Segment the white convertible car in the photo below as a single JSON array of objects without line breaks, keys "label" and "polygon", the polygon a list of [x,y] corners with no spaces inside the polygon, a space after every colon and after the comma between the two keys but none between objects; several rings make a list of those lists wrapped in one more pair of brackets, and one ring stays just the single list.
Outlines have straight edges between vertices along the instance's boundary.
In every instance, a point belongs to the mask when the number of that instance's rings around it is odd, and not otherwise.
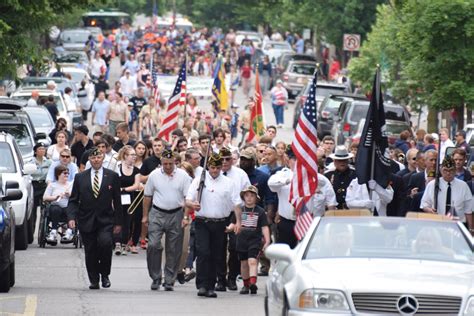
[{"label": "white convertible car", "polygon": [[463,224],[453,221],[443,221],[430,219],[368,217],[323,217],[315,218],[306,236],[294,250],[283,244],[274,244],[267,248],[266,254],[273,262],[266,286],[265,309],[266,315],[450,315],[474,316],[474,244],[473,239]]}]

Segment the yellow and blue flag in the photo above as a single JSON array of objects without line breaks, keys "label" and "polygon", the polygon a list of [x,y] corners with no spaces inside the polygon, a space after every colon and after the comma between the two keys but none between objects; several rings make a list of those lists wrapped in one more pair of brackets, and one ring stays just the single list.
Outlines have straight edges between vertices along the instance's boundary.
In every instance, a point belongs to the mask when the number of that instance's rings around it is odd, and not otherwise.
[{"label": "yellow and blue flag", "polygon": [[225,78],[221,58],[217,62],[216,68],[214,74],[214,82],[212,88],[212,93],[215,98],[217,103],[217,107],[221,110],[228,110],[228,97],[226,88],[225,83]]}]

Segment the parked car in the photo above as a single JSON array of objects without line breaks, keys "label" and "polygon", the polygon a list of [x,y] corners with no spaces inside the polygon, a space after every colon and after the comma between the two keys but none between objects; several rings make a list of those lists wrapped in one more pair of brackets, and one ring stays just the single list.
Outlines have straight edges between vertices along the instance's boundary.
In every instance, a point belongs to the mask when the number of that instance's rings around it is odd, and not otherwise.
[{"label": "parked car", "polygon": [[9,292],[10,288],[14,286],[15,282],[15,215],[10,201],[18,200],[22,198],[22,193],[18,188],[18,182],[12,180],[5,184],[5,190],[3,190],[2,174],[0,174],[0,292],[3,293]]},{"label": "parked car", "polygon": [[[36,134],[43,133],[41,134],[49,135],[55,126],[54,122],[49,112],[45,107],[37,106],[28,106],[23,109],[28,113],[28,114],[33,124],[34,129]],[[44,141],[44,145],[48,146],[51,144],[51,140],[48,136]]]},{"label": "parked car", "polygon": [[284,86],[288,93],[288,98],[293,99],[302,91],[309,81],[311,81],[314,75],[316,67],[316,63],[309,61],[291,61],[284,72],[281,77]]},{"label": "parked car", "polygon": [[16,91],[23,90],[30,90],[34,89],[43,90],[47,88],[47,81],[54,81],[57,86],[57,90],[63,93],[66,87],[72,88],[72,94],[74,99],[78,99],[77,98],[78,89],[75,83],[70,80],[66,78],[58,77],[27,77],[22,79],[18,90]]},{"label": "parked car", "polygon": [[474,124],[467,124],[464,129],[466,132],[466,141],[469,145],[471,149],[471,157],[474,157],[473,152],[474,154]]},{"label": "parked car", "polygon": [[85,47],[86,47],[86,43],[89,37],[92,33],[88,30],[84,29],[66,29],[61,32],[59,39],[59,43],[65,50],[74,51],[84,51]]},{"label": "parked car", "polygon": [[[346,92],[347,87],[343,85],[321,81],[322,82],[317,82],[316,91],[316,97],[315,95],[317,105],[318,110],[324,98],[330,95],[337,94],[341,94]],[[303,107],[308,97],[312,81],[310,80],[306,85],[304,89],[299,93],[295,99],[295,107],[293,121],[293,128],[296,128],[297,122],[300,115],[301,110]]]},{"label": "parked car", "polygon": [[[37,169],[35,163],[25,163],[21,155],[20,150],[13,136],[2,131],[0,134],[0,171],[4,185],[9,181],[18,181],[18,188],[23,194],[21,199],[12,202],[12,207],[14,211],[16,228],[15,239],[15,248],[19,250],[23,250],[27,249],[29,243],[33,243],[33,229],[34,225],[32,213],[33,207],[33,190],[31,176]],[[3,192],[6,192],[7,187],[3,187]]]},{"label": "parked car", "polygon": [[360,96],[348,94],[334,94],[326,97],[318,108],[318,115],[317,134],[319,139],[321,139],[325,136],[331,134],[332,127],[334,123],[333,116],[337,114],[340,104],[345,101],[349,101],[357,99],[360,100],[367,100],[365,96],[360,95]]},{"label": "parked car", "polygon": [[[337,113],[334,117],[334,122],[331,134],[334,138],[337,144],[345,144],[347,136],[348,137],[355,134],[360,121],[366,118],[370,102],[361,100],[355,100],[351,101],[346,101],[341,104]],[[384,105],[386,120],[406,123],[407,126],[410,126],[410,116],[407,110],[403,106],[389,102],[385,102]]]},{"label": "parked car", "polygon": [[26,105],[25,101],[14,100],[7,98],[0,98],[0,132],[8,133],[12,135],[18,145],[23,161],[28,162],[33,161],[33,146],[37,141],[46,139],[47,135],[41,133],[37,134],[27,113],[24,109]]},{"label": "parked car", "polygon": [[264,253],[274,263],[267,279],[264,303],[266,315],[442,315],[472,315],[474,310],[474,240],[461,222],[449,220],[385,217],[349,217],[339,216],[315,217],[303,240],[292,251],[287,244],[271,244]]},{"label": "parked car", "polygon": [[65,52],[60,54],[60,55],[54,57],[54,59],[55,63],[59,65],[61,68],[66,67],[70,67],[81,68],[85,70],[87,70],[89,66],[89,60],[87,54],[83,51],[65,51]]},{"label": "parked car", "polygon": [[[400,133],[406,130],[408,130],[412,136],[413,132],[411,127],[408,122],[402,121],[386,120],[385,129],[387,135],[388,141],[390,145],[394,145],[397,139],[399,139]],[[359,143],[365,123],[366,119],[364,117],[359,123],[356,131],[354,135],[349,135],[351,136],[346,137],[344,146],[345,145],[348,149],[352,143]]]},{"label": "parked car", "polygon": [[[75,84],[77,89],[79,89],[81,82],[81,81],[86,80],[86,82],[91,82],[91,78],[88,72],[85,70],[81,68],[73,67],[62,67],[61,70],[63,73],[68,74],[71,76],[71,81]],[[53,74],[57,71],[56,68],[53,68],[48,72],[47,77],[52,77]]]},{"label": "parked car", "polygon": [[[75,127],[82,125],[82,116],[79,111],[79,107],[72,105],[68,106],[64,100],[62,94],[56,91],[46,90],[38,90],[40,98],[39,103],[44,102],[40,99],[47,99],[49,95],[53,95],[59,112],[59,117],[66,119],[67,125],[67,129],[72,133]],[[21,90],[12,94],[12,99],[27,100],[31,97],[31,90]]]},{"label": "parked car", "polygon": [[264,54],[269,56],[270,61],[275,65],[277,60],[283,53],[288,52],[293,52],[293,50],[291,46],[288,42],[282,41],[264,41],[262,44],[262,50]]},{"label": "parked car", "polygon": [[240,45],[242,44],[243,40],[247,39],[251,41],[252,41],[254,47],[256,48],[261,47],[262,43],[262,36],[261,34],[257,32],[247,31],[237,31],[236,34],[236,43]]},{"label": "parked car", "polygon": [[284,72],[287,68],[289,63],[292,61],[304,61],[317,62],[317,60],[315,56],[304,54],[297,54],[293,52],[284,52],[277,60],[277,67],[276,65],[277,70],[280,74]]}]

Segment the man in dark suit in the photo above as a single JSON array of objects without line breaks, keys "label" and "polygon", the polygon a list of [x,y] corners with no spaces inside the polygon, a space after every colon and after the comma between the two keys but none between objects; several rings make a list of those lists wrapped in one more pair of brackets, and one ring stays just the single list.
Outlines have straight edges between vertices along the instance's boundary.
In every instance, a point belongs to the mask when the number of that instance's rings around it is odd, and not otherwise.
[{"label": "man in dark suit", "polygon": [[119,233],[121,229],[122,217],[122,210],[120,188],[120,182],[118,176],[114,171],[107,169],[102,166],[104,156],[99,149],[95,148],[90,151],[89,159],[91,164],[91,168],[83,172],[76,174],[67,210],[69,226],[74,229],[76,219],[85,250],[85,254],[86,266],[90,283],[89,289],[99,289],[99,274],[102,279],[102,287],[107,288],[111,286],[109,276],[111,269],[112,252],[113,242],[113,233]]},{"label": "man in dark suit", "polygon": [[425,152],[425,170],[420,172],[414,173],[409,179],[407,189],[407,193],[408,195],[407,200],[410,204],[408,211],[419,211],[420,207],[421,197],[425,188],[427,182],[431,177],[428,176],[429,173],[435,173],[437,166],[437,154],[438,154],[436,150],[429,150]]}]

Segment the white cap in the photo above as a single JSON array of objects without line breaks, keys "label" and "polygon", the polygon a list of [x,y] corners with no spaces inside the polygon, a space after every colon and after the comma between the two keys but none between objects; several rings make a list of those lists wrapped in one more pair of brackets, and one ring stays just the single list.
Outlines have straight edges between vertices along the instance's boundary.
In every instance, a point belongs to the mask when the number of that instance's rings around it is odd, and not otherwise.
[{"label": "white cap", "polygon": [[434,140],[439,140],[439,135],[436,133],[432,133],[431,136],[432,136]]}]

